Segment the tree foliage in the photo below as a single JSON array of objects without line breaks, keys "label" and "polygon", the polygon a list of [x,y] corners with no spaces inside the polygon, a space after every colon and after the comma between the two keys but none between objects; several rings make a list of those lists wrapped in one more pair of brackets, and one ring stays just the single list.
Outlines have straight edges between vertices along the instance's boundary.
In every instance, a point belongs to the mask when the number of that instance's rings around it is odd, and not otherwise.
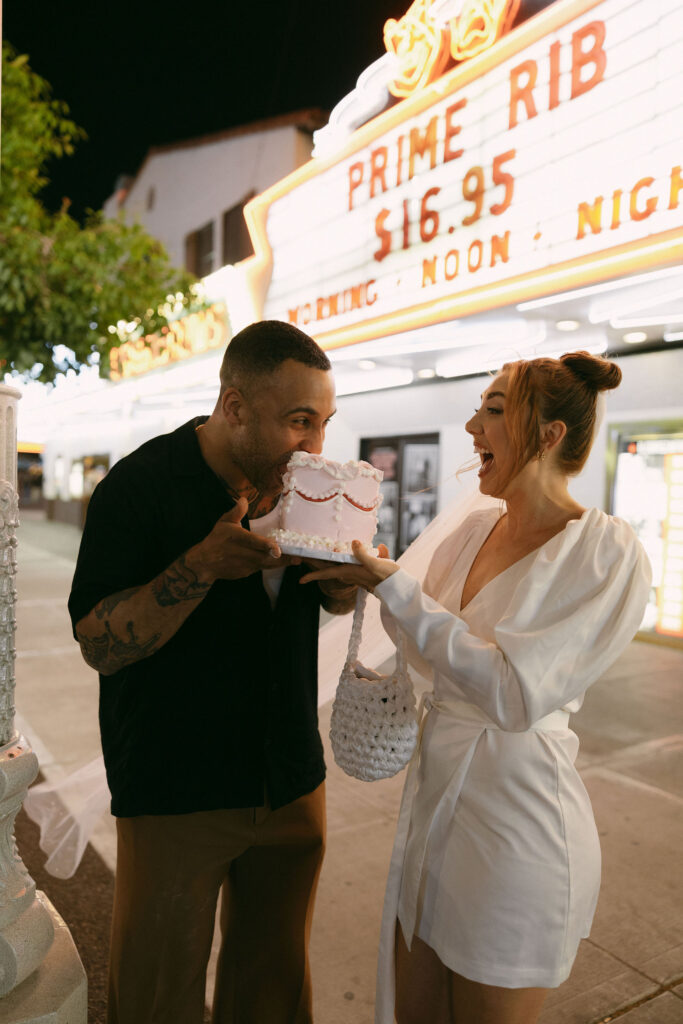
[{"label": "tree foliage", "polygon": [[190,274],[172,267],[163,246],[139,225],[127,225],[121,220],[106,220],[101,213],[89,213],[83,226],[70,216],[67,199],[58,213],[47,211],[39,197],[48,180],[46,168],[50,160],[69,156],[86,134],[69,118],[67,105],[52,97],[50,85],[31,69],[26,55],[18,55],[6,41],[3,45],[2,97],[2,130],[0,163],[0,362],[4,371],[15,370],[47,382],[69,367],[78,368],[99,358],[102,373],[106,373],[108,350],[125,337],[159,332],[181,292],[187,309],[200,305]]}]

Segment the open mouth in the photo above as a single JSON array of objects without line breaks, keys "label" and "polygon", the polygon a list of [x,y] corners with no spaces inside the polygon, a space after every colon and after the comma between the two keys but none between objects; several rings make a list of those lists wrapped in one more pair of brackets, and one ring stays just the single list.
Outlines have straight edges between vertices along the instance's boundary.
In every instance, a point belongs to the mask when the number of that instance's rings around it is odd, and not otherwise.
[{"label": "open mouth", "polygon": [[481,460],[481,466],[478,475],[481,478],[491,471],[494,461],[494,456],[492,452],[480,448],[476,450]]}]

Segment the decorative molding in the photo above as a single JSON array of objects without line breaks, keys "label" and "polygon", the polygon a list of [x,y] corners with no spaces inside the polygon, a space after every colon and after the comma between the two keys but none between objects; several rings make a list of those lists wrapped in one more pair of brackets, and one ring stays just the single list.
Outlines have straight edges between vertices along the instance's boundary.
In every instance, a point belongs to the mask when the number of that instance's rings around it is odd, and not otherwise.
[{"label": "decorative molding", "polygon": [[13,736],[15,675],[14,671],[15,651],[15,636],[16,620],[15,615],[16,593],[15,581],[16,571],[16,530],[19,524],[18,505],[18,496],[13,484],[6,480],[0,480],[0,747],[8,743]]},{"label": "decorative molding", "polygon": [[27,909],[35,896],[35,886],[17,852],[14,836],[14,822],[30,784],[38,774],[38,762],[27,741],[22,737],[15,735],[12,742],[0,749],[0,928],[3,929]]}]

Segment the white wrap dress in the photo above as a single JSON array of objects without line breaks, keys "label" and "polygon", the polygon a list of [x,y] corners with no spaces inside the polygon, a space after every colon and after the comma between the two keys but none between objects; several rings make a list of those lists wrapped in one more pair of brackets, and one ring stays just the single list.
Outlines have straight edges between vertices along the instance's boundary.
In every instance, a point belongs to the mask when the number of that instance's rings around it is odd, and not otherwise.
[{"label": "white wrap dress", "polygon": [[600,882],[600,848],[590,800],[574,765],[579,741],[568,725],[569,715],[581,706],[585,691],[621,653],[640,626],[651,582],[650,563],[630,526],[596,509],[588,510],[553,538],[494,578],[461,610],[461,595],[470,567],[500,513],[494,508],[472,514],[436,551],[422,588],[401,569],[375,588],[389,632],[395,619],[433,673],[433,693],[427,696],[419,743],[407,776],[386,891],[379,956],[376,1024],[394,1024],[394,937],[397,918],[409,947],[415,934],[429,945],[447,967],[471,980],[504,987],[556,987],[568,976],[581,938],[589,934]]}]

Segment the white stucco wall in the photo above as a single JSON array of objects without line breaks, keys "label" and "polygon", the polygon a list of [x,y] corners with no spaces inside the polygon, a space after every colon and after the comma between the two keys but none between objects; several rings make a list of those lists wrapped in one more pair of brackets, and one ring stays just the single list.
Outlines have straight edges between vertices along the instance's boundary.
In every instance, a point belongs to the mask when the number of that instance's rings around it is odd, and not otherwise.
[{"label": "white stucco wall", "polygon": [[[312,146],[312,135],[293,126],[286,126],[154,154],[144,163],[127,196],[123,209],[125,217],[129,222],[137,221],[164,244],[173,263],[178,266],[184,266],[186,235],[202,227],[210,220],[214,221],[214,270],[221,266],[222,240],[222,214],[253,192],[260,193],[309,159]],[[113,195],[104,205],[105,215],[115,217],[119,211],[116,199]],[[154,188],[154,206],[147,210],[148,194]]]}]

